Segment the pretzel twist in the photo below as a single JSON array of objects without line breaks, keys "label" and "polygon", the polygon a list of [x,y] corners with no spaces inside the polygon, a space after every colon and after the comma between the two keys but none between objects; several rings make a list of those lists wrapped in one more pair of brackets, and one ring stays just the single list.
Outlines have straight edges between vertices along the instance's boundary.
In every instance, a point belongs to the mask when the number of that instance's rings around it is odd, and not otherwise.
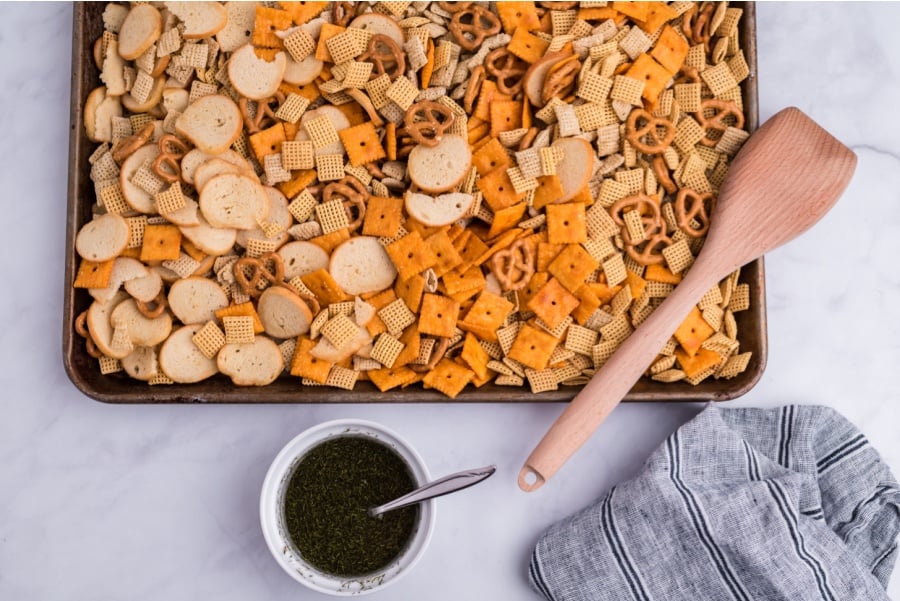
[{"label": "pretzel twist", "polygon": [[249,100],[243,96],[238,100],[238,105],[248,134],[254,134],[264,129],[263,124],[267,118],[273,121],[277,120],[276,113],[277,109],[273,109],[271,105],[276,102],[278,106],[284,103],[286,97],[282,92],[278,91],[271,97],[256,101],[256,112],[251,116],[249,106]]},{"label": "pretzel twist", "polygon": [[[704,136],[699,142],[705,146],[713,147],[717,144],[719,137],[711,138],[709,134],[710,130],[720,132],[720,135],[728,129],[729,125],[726,121],[729,117],[734,119],[734,127],[740,129],[744,124],[744,117],[743,113],[734,101],[726,101],[715,99],[708,99],[701,102],[701,109],[696,115],[701,126],[704,130]],[[712,114],[707,118],[707,109],[712,109]]]},{"label": "pretzel twist", "polygon": [[552,66],[545,77],[541,94],[542,101],[545,105],[553,98],[565,99],[572,93],[575,87],[577,79],[581,69],[581,65],[576,54],[564,59]]},{"label": "pretzel twist", "polygon": [[[630,112],[626,125],[626,138],[633,147],[644,154],[655,155],[661,153],[669,147],[676,134],[676,126],[670,121],[663,118],[655,117],[644,109],[636,108]],[[664,128],[665,134],[660,137],[659,128]],[[639,121],[644,121],[643,125],[639,125]]]},{"label": "pretzel twist", "polygon": [[466,7],[458,10],[454,13],[448,28],[456,43],[467,51],[474,51],[478,49],[486,38],[501,32],[501,23],[497,16],[479,4],[469,3]]},{"label": "pretzel twist", "polygon": [[522,91],[524,76],[529,65],[508,51],[508,47],[500,47],[493,50],[485,57],[484,66],[488,73],[495,77],[498,90],[502,93],[512,96]]},{"label": "pretzel twist", "polygon": [[170,134],[165,134],[159,139],[158,144],[159,154],[154,160],[152,164],[152,169],[157,176],[170,184],[179,181],[181,174],[180,161],[188,151],[188,146],[180,139],[174,135]]},{"label": "pretzel twist", "polygon": [[281,256],[274,252],[262,254],[259,258],[243,257],[237,260],[232,267],[236,282],[240,287],[243,293],[253,298],[257,298],[268,285],[282,285],[284,277],[284,265]]},{"label": "pretzel twist", "polygon": [[407,134],[418,144],[430,147],[436,147],[440,142],[444,134],[453,124],[455,120],[455,115],[448,107],[434,101],[424,100],[410,106],[404,117],[404,128]]},{"label": "pretzel twist", "polygon": [[534,273],[535,267],[534,254],[531,246],[525,240],[518,240],[506,249],[497,252],[491,257],[493,271],[504,291],[514,291],[522,289],[527,285]]},{"label": "pretzel twist", "polygon": [[[340,198],[350,223],[347,227],[353,232],[362,226],[365,217],[368,192],[360,181],[350,175],[337,182],[330,183],[323,189],[322,198],[323,202],[328,202],[336,198]],[[354,208],[357,213],[354,217]]]},{"label": "pretzel twist", "polygon": [[383,34],[373,34],[368,43],[366,51],[356,59],[361,62],[371,62],[374,67],[369,79],[374,79],[383,74],[388,73],[390,80],[394,81],[406,71],[406,55],[402,48],[391,38]]},{"label": "pretzel twist", "polygon": [[[676,197],[674,206],[676,221],[680,229],[687,235],[694,238],[704,237],[709,228],[709,216],[715,201],[712,193],[699,193],[688,188],[682,188]],[[698,223],[699,227],[692,224]]]}]

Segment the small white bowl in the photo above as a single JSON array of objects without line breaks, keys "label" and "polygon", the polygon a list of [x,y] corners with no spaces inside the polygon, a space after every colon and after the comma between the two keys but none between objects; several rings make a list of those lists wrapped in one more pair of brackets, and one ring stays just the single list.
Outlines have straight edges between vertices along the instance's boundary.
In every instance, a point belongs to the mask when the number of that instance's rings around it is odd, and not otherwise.
[{"label": "small white bowl", "polygon": [[284,496],[295,467],[311,448],[329,438],[349,435],[370,437],[392,448],[405,461],[418,487],[428,482],[431,478],[422,458],[405,440],[391,430],[373,422],[349,419],[342,419],[319,424],[305,431],[293,439],[279,452],[269,469],[263,484],[260,501],[260,517],[264,538],[275,560],[293,579],[318,592],[340,596],[360,595],[378,591],[395,582],[411,570],[423,554],[430,540],[435,524],[435,508],[433,499],[420,503],[418,520],[414,534],[408,546],[391,564],[376,572],[359,577],[339,577],[325,573],[312,566],[303,559],[291,541],[284,522]]}]

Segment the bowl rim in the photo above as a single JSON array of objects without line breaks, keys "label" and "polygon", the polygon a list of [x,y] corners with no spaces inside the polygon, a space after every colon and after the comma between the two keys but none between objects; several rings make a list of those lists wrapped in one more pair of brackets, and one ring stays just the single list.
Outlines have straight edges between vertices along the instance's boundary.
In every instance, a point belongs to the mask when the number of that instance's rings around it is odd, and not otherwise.
[{"label": "bowl rim", "polygon": [[420,520],[408,547],[389,565],[373,574],[356,577],[340,577],[327,575],[311,566],[293,552],[290,544],[279,532],[278,521],[281,510],[279,495],[282,483],[299,459],[310,449],[333,436],[358,435],[371,437],[392,448],[407,464],[419,487],[429,481],[431,477],[423,458],[407,440],[393,430],[373,421],[350,418],[343,418],[320,423],[301,432],[283,446],[268,468],[260,493],[260,524],[267,547],[279,566],[295,580],[317,592],[338,596],[355,596],[379,591],[401,579],[418,563],[429,544],[435,527],[436,508],[433,500],[424,501],[420,506]]}]

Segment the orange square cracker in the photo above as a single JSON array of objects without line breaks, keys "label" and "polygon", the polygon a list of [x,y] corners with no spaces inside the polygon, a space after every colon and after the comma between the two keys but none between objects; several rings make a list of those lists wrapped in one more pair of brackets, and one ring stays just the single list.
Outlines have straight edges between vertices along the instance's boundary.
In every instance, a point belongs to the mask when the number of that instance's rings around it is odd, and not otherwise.
[{"label": "orange square cracker", "polygon": [[548,270],[568,291],[574,293],[583,286],[587,277],[601,265],[579,244],[568,244],[549,265]]},{"label": "orange square cracker", "polygon": [[579,300],[562,286],[556,278],[551,278],[528,302],[527,307],[552,329],[562,323],[579,304]]},{"label": "orange square cracker", "polygon": [[512,359],[532,369],[540,370],[547,367],[550,357],[558,344],[558,340],[550,334],[526,324],[520,328],[508,355]]},{"label": "orange square cracker", "polygon": [[551,204],[546,207],[548,240],[552,244],[569,244],[587,242],[586,215],[584,205],[580,203]]},{"label": "orange square cracker", "polygon": [[419,331],[424,334],[447,338],[452,338],[454,334],[459,310],[459,303],[452,299],[442,295],[426,293],[422,299],[419,320]]}]

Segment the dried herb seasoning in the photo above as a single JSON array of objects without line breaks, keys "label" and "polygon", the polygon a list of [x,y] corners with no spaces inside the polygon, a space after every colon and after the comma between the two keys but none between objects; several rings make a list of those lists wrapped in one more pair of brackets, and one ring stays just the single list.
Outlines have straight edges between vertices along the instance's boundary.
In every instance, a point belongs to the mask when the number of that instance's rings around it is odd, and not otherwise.
[{"label": "dried herb seasoning", "polygon": [[368,508],[382,504],[409,492],[415,488],[415,481],[403,459],[391,448],[369,437],[346,435],[330,439],[312,448],[298,463],[292,475],[285,493],[285,523],[291,539],[303,558],[321,571],[338,576],[357,576],[371,573],[388,565],[402,552],[414,533],[418,517],[418,506],[411,506],[386,513],[376,519],[367,514]]}]

